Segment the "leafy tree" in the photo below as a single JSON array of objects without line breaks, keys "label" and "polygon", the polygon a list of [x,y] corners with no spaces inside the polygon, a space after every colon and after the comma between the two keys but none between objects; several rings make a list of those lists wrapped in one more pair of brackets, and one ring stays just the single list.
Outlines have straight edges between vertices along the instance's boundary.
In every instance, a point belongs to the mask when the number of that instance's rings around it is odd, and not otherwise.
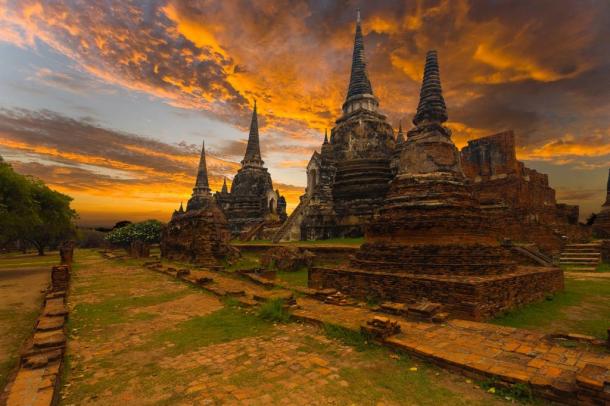
[{"label": "leafy tree", "polygon": [[31,179],[32,192],[32,196],[38,207],[38,214],[41,221],[25,232],[25,239],[32,243],[38,251],[39,255],[44,255],[44,249],[50,245],[57,245],[63,240],[73,237],[75,234],[75,227],[73,221],[76,217],[76,212],[70,208],[71,197],[52,190],[39,180]]},{"label": "leafy tree", "polygon": [[32,227],[40,221],[36,209],[36,205],[31,195],[31,186],[29,180],[24,176],[20,175],[13,171],[12,167],[6,163],[0,161],[0,247],[20,239],[24,235],[26,230]]},{"label": "leafy tree", "polygon": [[143,222],[130,224],[120,228],[116,228],[106,235],[105,239],[112,244],[123,247],[128,247],[134,241],[139,240],[148,243],[159,243],[160,241],[163,225],[164,224],[156,220],[148,220]]},{"label": "leafy tree", "polygon": [[44,255],[44,249],[51,244],[58,244],[63,239],[71,237],[74,231],[73,221],[76,217],[76,212],[70,208],[71,197],[49,189],[42,181],[16,173],[9,164],[0,161],[0,244],[4,245],[19,240],[28,242],[37,248],[39,255]]}]

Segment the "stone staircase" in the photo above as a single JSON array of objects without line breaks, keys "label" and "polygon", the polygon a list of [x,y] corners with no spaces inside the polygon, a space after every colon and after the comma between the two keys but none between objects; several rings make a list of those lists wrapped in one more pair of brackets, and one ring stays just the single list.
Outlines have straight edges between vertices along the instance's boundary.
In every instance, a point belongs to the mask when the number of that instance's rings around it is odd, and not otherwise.
[{"label": "stone staircase", "polygon": [[305,207],[309,204],[310,197],[304,196],[299,203],[295,209],[273,237],[272,240],[275,244],[283,240],[290,240],[290,233],[293,227],[299,227],[301,222],[303,218],[303,211]]},{"label": "stone staircase", "polygon": [[597,242],[590,243],[570,244],[566,245],[561,253],[559,263],[560,265],[569,266],[571,271],[582,271],[595,272],[598,266],[601,262],[601,244]]}]

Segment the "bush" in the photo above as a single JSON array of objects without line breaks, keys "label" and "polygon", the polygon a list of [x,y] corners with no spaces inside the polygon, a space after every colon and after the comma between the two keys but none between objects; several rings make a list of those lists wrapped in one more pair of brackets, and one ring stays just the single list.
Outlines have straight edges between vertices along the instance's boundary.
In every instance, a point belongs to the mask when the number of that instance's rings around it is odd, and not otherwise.
[{"label": "bush", "polygon": [[106,235],[105,240],[116,246],[125,247],[129,247],[133,241],[139,240],[140,241],[151,244],[160,242],[163,223],[156,220],[148,220],[146,221],[127,225],[123,227],[114,229],[114,230]]}]

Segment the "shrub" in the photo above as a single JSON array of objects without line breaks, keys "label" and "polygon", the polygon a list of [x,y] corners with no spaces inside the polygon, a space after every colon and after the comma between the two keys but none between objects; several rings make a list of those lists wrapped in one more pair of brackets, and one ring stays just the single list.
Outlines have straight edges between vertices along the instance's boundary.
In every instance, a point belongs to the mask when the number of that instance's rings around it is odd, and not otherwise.
[{"label": "shrub", "polygon": [[148,220],[146,221],[127,225],[123,227],[114,229],[114,230],[106,235],[105,240],[116,246],[127,247],[134,241],[138,240],[147,243],[158,243],[160,242],[163,223],[156,220]]}]

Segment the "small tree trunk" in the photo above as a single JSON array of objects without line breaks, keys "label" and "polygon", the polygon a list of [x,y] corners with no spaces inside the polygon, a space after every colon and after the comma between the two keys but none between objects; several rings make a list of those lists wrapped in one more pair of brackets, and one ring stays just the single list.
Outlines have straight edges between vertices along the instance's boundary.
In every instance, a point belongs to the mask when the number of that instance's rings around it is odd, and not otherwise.
[{"label": "small tree trunk", "polygon": [[39,256],[43,256],[45,255],[44,252],[44,246],[38,246],[37,248],[38,254]]}]

